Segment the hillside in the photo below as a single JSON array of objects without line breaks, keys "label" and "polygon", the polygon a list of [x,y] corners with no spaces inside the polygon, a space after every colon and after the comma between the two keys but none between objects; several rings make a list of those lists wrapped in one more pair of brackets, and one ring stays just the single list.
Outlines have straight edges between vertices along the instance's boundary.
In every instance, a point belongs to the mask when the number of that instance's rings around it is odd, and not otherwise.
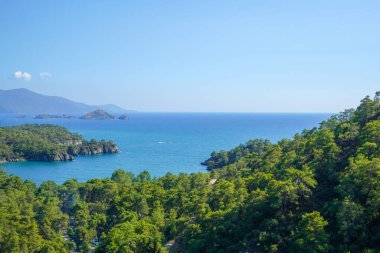
[{"label": "hillside", "polygon": [[113,113],[125,113],[126,110],[115,105],[89,105],[82,103],[75,102],[65,98],[54,96],[48,96],[39,94],[26,89],[14,89],[12,90],[0,90],[0,113],[11,113],[34,114],[74,114],[85,113],[99,109],[104,109]]},{"label": "hillside", "polygon": [[73,160],[73,156],[84,155],[88,155],[108,153],[117,153],[118,151],[116,145],[109,141],[100,141],[98,142],[94,140],[89,141],[85,140],[77,134],[71,133],[62,127],[51,125],[19,125],[21,126],[7,127],[0,127],[0,162],[25,161],[62,161]]},{"label": "hillside", "polygon": [[136,176],[122,170],[115,171],[110,178],[90,180],[84,184],[70,179],[60,186],[51,181],[45,182],[38,187],[30,182],[0,171],[0,252],[68,252],[73,251],[88,252],[92,247],[98,252],[157,252],[186,253],[205,252],[209,253],[226,252],[291,252],[300,253],[313,252],[380,252],[380,91],[373,99],[366,97],[356,109],[347,110],[321,123],[319,127],[303,131],[290,139],[285,139],[273,144],[263,140],[251,141],[230,151],[215,152],[206,163],[212,172],[174,175],[170,173],[160,178],[153,178],[145,171]]}]

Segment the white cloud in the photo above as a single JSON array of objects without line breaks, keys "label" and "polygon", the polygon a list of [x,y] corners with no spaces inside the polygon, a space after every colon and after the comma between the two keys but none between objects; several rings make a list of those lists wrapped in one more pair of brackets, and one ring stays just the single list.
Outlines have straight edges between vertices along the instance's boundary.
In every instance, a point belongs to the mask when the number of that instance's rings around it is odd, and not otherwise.
[{"label": "white cloud", "polygon": [[52,77],[52,74],[48,72],[42,72],[41,71],[40,76],[42,79],[47,79]]},{"label": "white cloud", "polygon": [[32,75],[30,73],[26,72],[19,71],[15,71],[13,75],[15,79],[20,80],[30,81],[32,77]]}]

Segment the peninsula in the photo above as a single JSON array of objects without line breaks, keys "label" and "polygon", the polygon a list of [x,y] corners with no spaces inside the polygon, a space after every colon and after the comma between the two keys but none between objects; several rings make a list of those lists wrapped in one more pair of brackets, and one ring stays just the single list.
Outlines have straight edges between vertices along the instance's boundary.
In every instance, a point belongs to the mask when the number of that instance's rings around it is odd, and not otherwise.
[{"label": "peninsula", "polygon": [[88,141],[84,139],[78,134],[69,132],[67,129],[59,126],[45,124],[41,125],[37,124],[28,124],[9,127],[0,127],[0,162],[31,161],[45,161],[49,162],[56,161],[66,161],[73,160],[74,156],[85,155],[90,155],[110,153],[116,153],[119,151],[117,147],[113,142],[103,140],[99,141],[93,140]]}]

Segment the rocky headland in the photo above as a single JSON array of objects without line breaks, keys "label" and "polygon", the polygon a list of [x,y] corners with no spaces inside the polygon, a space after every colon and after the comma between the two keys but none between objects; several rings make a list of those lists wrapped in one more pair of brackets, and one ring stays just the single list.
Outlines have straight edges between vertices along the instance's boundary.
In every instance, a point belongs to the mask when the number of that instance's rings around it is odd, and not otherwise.
[{"label": "rocky headland", "polygon": [[87,141],[77,134],[73,133],[62,127],[53,125],[26,124],[28,125],[23,125],[8,127],[0,127],[0,163],[8,162],[27,161],[44,161],[48,162],[59,161],[68,161],[73,160],[75,156],[86,155],[109,154],[120,152],[118,148],[112,141],[107,141],[103,140],[99,141],[93,140]]}]

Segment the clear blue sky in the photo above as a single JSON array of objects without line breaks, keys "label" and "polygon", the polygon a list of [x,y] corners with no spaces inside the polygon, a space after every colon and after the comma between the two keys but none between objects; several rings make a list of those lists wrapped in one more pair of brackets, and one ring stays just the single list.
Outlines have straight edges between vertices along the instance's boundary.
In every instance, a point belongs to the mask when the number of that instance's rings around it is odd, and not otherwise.
[{"label": "clear blue sky", "polygon": [[376,90],[380,90],[380,1],[321,0],[313,1],[230,0],[172,1],[94,1],[38,1],[0,0],[0,89],[27,88],[40,93],[63,96],[74,100],[93,104],[114,103],[126,108],[144,111],[157,111],[284,112],[336,112],[356,105],[362,97],[368,94],[372,96]]}]

